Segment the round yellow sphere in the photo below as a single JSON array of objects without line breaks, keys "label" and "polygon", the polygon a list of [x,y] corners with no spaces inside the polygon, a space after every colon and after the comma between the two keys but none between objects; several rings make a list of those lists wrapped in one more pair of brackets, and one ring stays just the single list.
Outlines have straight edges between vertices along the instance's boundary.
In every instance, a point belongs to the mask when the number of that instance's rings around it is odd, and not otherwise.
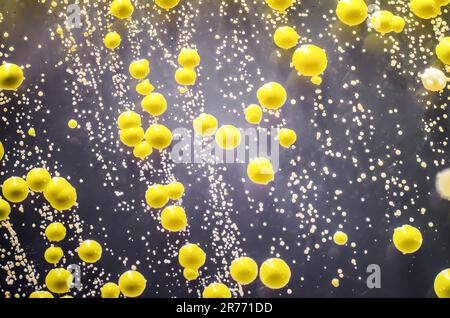
[{"label": "round yellow sphere", "polygon": [[411,11],[417,16],[423,19],[429,19],[434,18],[440,14],[441,13],[440,8],[440,6],[434,1],[436,0],[411,0],[409,4]]},{"label": "round yellow sphere", "polygon": [[119,137],[122,143],[127,146],[132,147],[133,147],[139,144],[142,140],[144,136],[144,131],[142,127],[133,127],[131,128],[124,129],[119,131]]},{"label": "round yellow sphere", "polygon": [[129,270],[121,275],[119,279],[119,286],[121,293],[127,297],[137,297],[141,295],[144,291],[146,287],[146,280],[142,274],[138,272],[133,270]]},{"label": "round yellow sphere", "polygon": [[199,274],[198,270],[189,268],[185,268],[183,271],[183,275],[184,277],[187,281],[191,281],[197,279],[199,275]]},{"label": "round yellow sphere", "polygon": [[198,245],[189,243],[180,248],[179,252],[178,257],[179,262],[182,267],[187,268],[198,270],[202,266],[203,266],[206,260],[206,254]]},{"label": "round yellow sphere", "polygon": [[52,242],[58,242],[64,239],[66,235],[66,229],[64,225],[59,222],[55,222],[48,225],[45,230],[45,234],[48,240]]},{"label": "round yellow sphere", "polygon": [[2,143],[0,140],[0,161],[3,159],[5,151],[4,152],[4,148]]},{"label": "round yellow sphere", "polygon": [[408,254],[413,253],[420,249],[423,240],[421,232],[416,228],[410,225],[404,225],[399,227],[394,230],[393,239],[394,244],[397,249],[404,254]]},{"label": "round yellow sphere", "polygon": [[180,85],[186,86],[190,86],[195,84],[197,75],[194,69],[183,67],[182,68],[178,68],[175,73],[175,78],[176,82]]},{"label": "round yellow sphere", "polygon": [[257,97],[260,104],[264,107],[268,109],[277,109],[283,106],[286,101],[287,97],[286,91],[282,85],[278,83],[274,82],[269,82],[260,87],[257,92]]},{"label": "round yellow sphere", "polygon": [[46,291],[35,291],[30,294],[29,298],[42,298],[40,299],[47,298],[54,298],[54,297],[50,292]]},{"label": "round yellow sphere", "polygon": [[167,107],[167,103],[165,98],[162,94],[158,93],[150,93],[149,95],[145,96],[141,102],[141,107],[147,112],[153,116],[157,116],[161,115],[166,111]]},{"label": "round yellow sphere", "polygon": [[136,79],[144,79],[150,72],[150,64],[148,60],[146,59],[141,59],[131,63],[129,67],[129,72],[132,77]]},{"label": "round yellow sphere", "polygon": [[170,184],[166,185],[166,191],[169,198],[173,200],[177,200],[180,199],[183,194],[185,189],[182,183],[180,182],[174,181],[176,182],[171,182]]},{"label": "round yellow sphere", "polygon": [[285,128],[283,128],[279,130],[278,135],[279,142],[281,146],[285,148],[289,148],[296,142],[297,138],[297,136],[294,130]]},{"label": "round yellow sphere", "polygon": [[317,76],[321,74],[326,70],[328,62],[326,52],[321,48],[315,45],[309,45],[303,45],[299,48],[295,50],[292,58],[292,62],[295,68],[299,74],[306,76]]},{"label": "round yellow sphere", "polygon": [[398,16],[394,16],[391,22],[392,23],[392,27],[394,32],[398,33],[402,32],[406,24],[406,22],[402,17]]},{"label": "round yellow sphere", "polygon": [[261,280],[264,285],[272,289],[278,289],[282,288],[288,284],[291,276],[291,272],[289,267],[285,261],[279,258],[272,258],[267,260],[261,265],[260,269],[260,273],[259,275]]},{"label": "round yellow sphere", "polygon": [[54,208],[61,211],[71,209],[76,203],[77,198],[77,194],[75,189],[66,179],[59,177],[53,177],[47,184],[43,192],[45,198],[50,204]]},{"label": "round yellow sphere", "polygon": [[44,253],[44,258],[48,264],[57,264],[62,258],[64,254],[62,249],[59,247],[52,247],[54,246],[47,248],[45,252]]},{"label": "round yellow sphere", "polygon": [[247,174],[250,180],[257,184],[267,185],[271,181],[274,179],[274,172],[272,164],[269,159],[264,158],[260,157],[261,158],[256,158],[250,161],[247,167]]},{"label": "round yellow sphere", "polygon": [[436,294],[439,298],[450,298],[450,268],[447,268],[440,272],[436,277],[434,283],[434,290]]},{"label": "round yellow sphere", "polygon": [[347,243],[348,239],[348,238],[347,234],[341,231],[336,231],[336,232],[333,236],[333,241],[338,245],[345,245]]},{"label": "round yellow sphere", "polygon": [[186,227],[187,223],[187,219],[186,214],[183,208],[178,206],[169,206],[164,208],[161,214],[161,223],[164,229],[171,232],[177,232],[182,230]]},{"label": "round yellow sphere", "polygon": [[336,14],[339,20],[343,23],[347,25],[352,26],[358,25],[364,22],[368,15],[368,9],[367,5],[364,0],[340,0],[337,5],[336,10]]},{"label": "round yellow sphere", "polygon": [[218,146],[223,149],[230,150],[235,148],[239,146],[241,142],[241,134],[240,130],[236,127],[232,125],[222,125],[217,131],[215,135],[215,139]]},{"label": "round yellow sphere", "polygon": [[153,92],[155,88],[154,87],[147,78],[136,85],[136,92],[140,94],[141,95],[148,95],[152,92]]},{"label": "round yellow sphere", "polygon": [[169,199],[165,186],[158,184],[149,187],[147,191],[146,190],[145,198],[148,205],[153,208],[160,208],[167,204],[167,203]]},{"label": "round yellow sphere", "polygon": [[319,76],[312,76],[310,80],[312,84],[316,85],[318,85],[316,86],[321,85],[322,82],[322,78]]},{"label": "round yellow sphere", "polygon": [[210,283],[204,290],[202,294],[203,298],[231,298],[231,293],[227,286],[222,283]]},{"label": "round yellow sphere", "polygon": [[0,199],[0,221],[4,221],[8,219],[11,211],[11,209],[10,205],[6,200]]},{"label": "round yellow sphere", "polygon": [[130,128],[139,127],[141,126],[141,119],[140,115],[133,111],[125,111],[120,114],[117,121],[118,127],[122,130]]},{"label": "round yellow sphere", "polygon": [[194,130],[197,135],[205,136],[209,136],[213,135],[216,131],[218,126],[218,122],[216,118],[212,115],[210,114],[203,113],[196,117],[193,121],[193,126]]},{"label": "round yellow sphere", "polygon": [[161,150],[166,148],[171,144],[172,140],[172,134],[170,130],[165,126],[160,124],[155,124],[153,125],[152,125],[147,129],[145,133],[145,137],[148,143],[154,148]]},{"label": "round yellow sphere", "polygon": [[24,75],[22,69],[18,65],[10,63],[6,63],[0,66],[0,90],[17,90],[22,83],[24,79]]},{"label": "round yellow sphere", "polygon": [[187,48],[183,48],[180,52],[178,56],[178,62],[182,67],[186,68],[190,68],[192,69],[196,67],[200,64],[200,57],[197,51],[198,50]]},{"label": "round yellow sphere", "polygon": [[385,34],[393,31],[394,29],[393,23],[394,19],[395,16],[389,11],[385,10],[380,10],[382,11],[378,11],[373,14],[371,19],[371,23],[374,29],[378,32],[382,34]]},{"label": "round yellow sphere", "polygon": [[69,292],[71,285],[73,281],[73,277],[70,272],[63,268],[57,268],[50,270],[45,279],[45,283],[47,287],[50,291],[54,293],[61,294]]},{"label": "round yellow sphere", "polygon": [[181,0],[154,0],[156,4],[160,7],[164,9],[169,10],[177,6],[180,1]]},{"label": "round yellow sphere", "polygon": [[121,41],[121,37],[118,33],[114,31],[115,32],[110,32],[105,36],[103,41],[106,48],[111,49],[111,50],[116,48],[120,45]]},{"label": "round yellow sphere", "polygon": [[450,65],[450,37],[445,37],[440,40],[438,45],[436,47],[435,51],[438,58],[441,62],[445,64]]},{"label": "round yellow sphere", "polygon": [[125,19],[130,18],[134,10],[134,8],[130,0],[113,0],[110,6],[110,13],[115,17],[119,19]]},{"label": "round yellow sphere", "polygon": [[101,298],[119,298],[120,293],[120,289],[118,285],[114,283],[110,282],[108,282],[102,286],[100,290],[101,294]]},{"label": "round yellow sphere", "polygon": [[279,47],[286,50],[292,48],[296,46],[299,39],[299,35],[298,34],[295,30],[294,28],[288,26],[284,26],[282,27],[278,27],[273,35],[274,43]]},{"label": "round yellow sphere", "polygon": [[153,149],[150,144],[146,141],[144,141],[146,140],[142,141],[135,146],[133,150],[133,155],[137,158],[141,159],[142,160],[152,154],[153,150]]},{"label": "round yellow sphere", "polygon": [[265,1],[271,9],[279,11],[281,13],[285,13],[286,9],[287,9],[293,4],[294,0],[265,0]]},{"label": "round yellow sphere", "polygon": [[86,240],[82,242],[78,248],[77,252],[80,259],[86,263],[95,263],[101,259],[102,253],[102,248],[100,244],[96,241],[94,240]]},{"label": "round yellow sphere", "polygon": [[18,203],[24,201],[27,197],[29,193],[28,183],[23,179],[19,177],[9,177],[3,184],[2,189],[3,197],[7,200],[14,203]]},{"label": "round yellow sphere", "polygon": [[50,173],[45,169],[43,168],[34,168],[27,173],[26,180],[28,187],[34,192],[39,192],[37,193],[44,191],[44,190],[48,183],[51,179]]},{"label": "round yellow sphere", "polygon": [[67,122],[69,123],[67,124],[70,129],[73,129],[77,128],[78,124],[78,123],[75,119],[71,119]]},{"label": "round yellow sphere", "polygon": [[262,118],[262,110],[260,106],[255,104],[252,104],[245,108],[245,118],[248,123],[253,124],[258,124],[261,122]]},{"label": "round yellow sphere", "polygon": [[238,283],[242,285],[246,285],[251,283],[255,280],[258,275],[258,267],[255,261],[248,257],[241,257],[232,261],[230,268],[230,273],[232,278]]}]

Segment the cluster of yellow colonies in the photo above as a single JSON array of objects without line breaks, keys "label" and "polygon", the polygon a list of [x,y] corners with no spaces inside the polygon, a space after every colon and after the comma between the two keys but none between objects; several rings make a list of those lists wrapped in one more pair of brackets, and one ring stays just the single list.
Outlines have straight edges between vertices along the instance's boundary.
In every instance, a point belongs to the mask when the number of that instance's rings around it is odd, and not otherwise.
[{"label": "cluster of yellow colonies", "polygon": [[[41,193],[53,208],[61,211],[71,209],[76,203],[77,196],[75,188],[64,178],[51,176],[45,168],[36,168],[29,171],[25,179],[18,177],[10,177],[3,183],[2,192],[4,199],[0,199],[0,221],[7,221],[11,212],[10,203],[20,203],[28,197],[30,191]],[[122,143],[133,148],[133,155],[144,160],[154,149],[163,150],[171,144],[173,134],[165,125],[153,124],[144,133],[140,115],[132,111],[124,111],[117,119]],[[242,285],[251,284],[259,276],[262,283],[269,288],[276,289],[285,287],[290,282],[291,272],[286,262],[278,258],[271,258],[263,262],[258,270],[258,264],[250,257],[239,257],[231,262],[229,269],[232,279]],[[146,77],[150,72],[150,63],[146,58],[130,63],[129,74],[140,82],[135,87],[138,94],[144,95],[141,104],[142,109],[154,117],[162,115],[167,110],[167,102],[162,94],[153,92],[155,88]],[[326,53],[322,48],[311,44],[303,44],[292,53],[292,64],[300,75],[310,77],[313,84],[320,85],[322,81],[321,76],[327,67],[328,61]],[[218,120],[211,114],[201,113],[193,122],[193,128],[196,134],[205,137],[214,136],[218,146],[226,150],[236,149],[241,143],[241,131],[233,125],[218,126]],[[136,270],[128,270],[119,277],[118,284],[109,281],[101,287],[101,297],[106,298],[117,298],[121,293],[127,297],[136,297],[142,294],[146,286],[146,278]],[[186,244],[179,249],[178,258],[186,280],[195,280],[199,275],[199,269],[206,263],[206,253],[196,244]],[[153,208],[162,208],[171,200],[179,200],[184,194],[184,186],[179,182],[175,181],[167,185],[156,184],[149,187],[145,195],[146,203]],[[31,293],[30,298],[54,298],[52,293],[65,294],[69,292],[73,279],[72,273],[63,268],[54,268],[47,273],[45,283],[49,291],[38,291]],[[196,49],[182,48],[178,56],[179,67],[174,74],[177,84],[184,86],[194,85],[197,77],[195,69],[200,63],[200,57]],[[338,0],[335,16],[343,23],[349,26],[361,25],[368,17],[368,8],[365,0]],[[404,254],[416,253],[420,248],[423,240],[420,230],[410,225],[404,225],[394,229],[392,240],[396,249]],[[286,103],[287,93],[283,86],[275,82],[269,82],[260,87],[257,92],[258,103],[265,109],[271,111],[281,108]],[[402,32],[405,26],[405,20],[385,9],[373,13],[370,17],[371,26],[379,33]],[[169,232],[181,231],[187,227],[187,218],[184,208],[171,204],[161,211],[161,226]],[[255,158],[248,164],[247,175],[253,183],[266,185],[275,178],[271,162],[265,158]],[[5,63],[0,66],[0,90],[17,90],[25,79],[22,69],[17,64]],[[440,15],[442,7],[449,4],[450,0],[411,0],[409,4],[412,12],[419,18],[430,19]],[[289,50],[296,46],[300,38],[295,29],[289,26],[277,27],[273,37],[274,42],[280,49]],[[78,257],[85,263],[97,263],[102,257],[102,246],[94,240],[84,240],[77,249]],[[112,0],[109,13],[117,19],[129,19],[135,10],[131,0]],[[425,88],[431,91],[441,91],[448,81],[440,70],[428,69],[427,78],[422,78]],[[434,287],[437,296],[450,298],[450,269],[445,269],[436,276]],[[450,200],[450,168],[438,174],[436,178],[436,190],[443,199]],[[204,298],[230,298],[231,293],[227,286],[219,282],[207,285],[203,292]],[[45,227],[45,235],[50,242],[61,242],[66,236],[67,230],[62,223],[54,222]],[[442,63],[450,66],[450,37],[443,37],[436,46],[435,53]],[[245,118],[249,124],[260,124],[264,111],[258,104],[251,104],[245,110]],[[289,149],[296,141],[297,137],[295,131],[283,127],[278,134],[280,145]],[[45,260],[51,264],[58,264],[65,254],[60,247],[51,245],[44,253]],[[283,14],[293,4],[295,0],[264,0],[269,7]],[[106,48],[112,50],[120,46],[122,39],[118,32],[112,31],[105,35],[103,41]],[[169,10],[177,6],[181,0],[153,0],[161,9]],[[343,246],[348,242],[347,234],[338,230],[332,237],[335,244]],[[77,121],[71,120],[68,124],[70,128],[77,128]],[[0,161],[4,156],[5,151],[0,141]],[[339,280],[333,279],[332,286],[339,287]]]},{"label": "cluster of yellow colonies", "polygon": [[20,177],[11,177],[4,181],[2,188],[3,197],[10,202],[15,203],[19,203],[25,200],[28,196],[30,190],[36,193],[40,193],[43,192],[44,198],[48,201],[51,206],[57,210],[62,211],[71,209],[76,203],[77,196],[75,188],[64,178],[60,177],[54,177],[52,178],[47,170],[43,168],[34,168],[27,173],[26,180]]},{"label": "cluster of yellow colonies", "polygon": [[[129,270],[120,276],[118,285],[112,282],[108,282],[101,287],[101,297],[106,298],[118,298],[121,293],[127,297],[136,297],[142,294],[146,285],[146,281],[142,274],[138,272]],[[63,268],[55,268],[49,271],[45,279],[46,288],[50,291],[36,291],[31,294],[29,298],[54,298],[52,293],[59,294],[65,294],[69,292],[73,281],[73,275],[67,270]],[[102,247],[96,240],[86,240],[81,242],[76,251],[79,257],[83,262],[91,264],[96,263],[102,258]],[[55,222],[48,225],[45,231],[45,235],[50,242],[61,242],[66,236],[67,231],[63,223]],[[44,258],[48,263],[56,265],[62,258],[64,254],[62,248],[51,245],[44,253]]]},{"label": "cluster of yellow colonies", "polygon": [[[290,269],[286,262],[279,258],[270,258],[263,262],[259,270],[259,276],[262,283],[269,288],[274,289],[279,289],[284,287],[289,283],[291,275]],[[179,264],[184,268],[183,274],[187,281],[195,280],[199,275],[199,268],[205,264],[206,260],[206,253],[196,244],[188,243],[180,248],[178,255]],[[242,285],[247,285],[255,281],[258,275],[258,267],[256,262],[250,257],[240,257],[232,261],[229,270],[232,278],[238,283]],[[205,287],[202,296],[205,298],[231,298],[231,292],[225,284],[218,282],[214,282]]]}]

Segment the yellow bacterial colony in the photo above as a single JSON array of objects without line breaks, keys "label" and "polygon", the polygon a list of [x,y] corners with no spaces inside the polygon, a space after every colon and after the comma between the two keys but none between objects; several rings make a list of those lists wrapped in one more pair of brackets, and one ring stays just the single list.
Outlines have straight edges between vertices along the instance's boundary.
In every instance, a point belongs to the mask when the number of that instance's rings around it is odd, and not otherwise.
[{"label": "yellow bacterial colony", "polygon": [[[332,296],[342,292],[365,295],[366,260],[380,258],[388,272],[399,262],[411,262],[402,279],[426,278],[426,290],[408,290],[409,295],[429,296],[431,289],[438,298],[450,298],[449,242],[446,234],[450,197],[449,132],[448,117],[450,73],[450,0],[394,0],[389,2],[360,0],[317,1],[313,6],[300,0],[229,1],[157,0],[74,1],[79,17],[68,15],[70,2],[38,0],[18,6],[0,4],[0,180],[0,263],[1,267],[0,298],[73,298],[196,297],[207,298],[308,296],[314,294]],[[419,271],[427,267],[412,265],[430,261],[434,281]],[[29,23],[31,14],[38,16],[42,24]]]}]

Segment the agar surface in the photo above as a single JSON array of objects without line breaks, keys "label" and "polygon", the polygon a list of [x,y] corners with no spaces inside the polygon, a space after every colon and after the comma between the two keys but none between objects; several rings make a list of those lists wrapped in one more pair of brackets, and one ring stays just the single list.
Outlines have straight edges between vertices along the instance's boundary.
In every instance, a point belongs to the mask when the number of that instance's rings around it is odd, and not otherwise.
[{"label": "agar surface", "polygon": [[[67,0],[32,0],[28,1],[0,1],[0,288],[1,298],[170,297],[239,298],[244,297],[450,297],[450,151],[449,144],[450,0]],[[378,284],[368,284],[369,268],[378,268]]]}]

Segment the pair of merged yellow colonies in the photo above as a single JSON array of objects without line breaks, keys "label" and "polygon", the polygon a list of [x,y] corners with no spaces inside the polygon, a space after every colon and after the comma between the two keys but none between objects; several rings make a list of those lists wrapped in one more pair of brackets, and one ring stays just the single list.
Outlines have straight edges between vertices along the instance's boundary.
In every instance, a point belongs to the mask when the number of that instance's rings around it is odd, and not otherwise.
[{"label": "pair of merged yellow colonies", "polygon": [[166,185],[156,184],[149,187],[145,194],[145,198],[148,205],[153,208],[160,208],[166,205],[170,198],[172,200],[179,200],[184,193],[184,187],[182,183],[176,181]]},{"label": "pair of merged yellow colonies", "polygon": [[193,120],[193,127],[195,134],[205,137],[215,135],[215,138],[217,145],[223,149],[229,150],[234,149],[240,145],[241,139],[241,134],[238,128],[232,125],[223,125],[218,130],[218,121],[214,116],[210,114],[203,113]]},{"label": "pair of merged yellow colonies", "polygon": [[[291,275],[291,270],[285,261],[279,258],[270,258],[263,262],[260,268],[259,275],[260,273],[260,279],[265,286],[272,289],[279,289],[284,287],[289,283]],[[252,283],[258,275],[258,267],[255,261],[248,257],[241,257],[234,260],[230,267],[230,274],[235,281],[242,285],[246,285]],[[231,298],[231,292],[225,284],[216,282],[208,285],[204,290],[202,294],[203,298]]]},{"label": "pair of merged yellow colonies", "polygon": [[186,280],[190,281],[196,279],[199,275],[199,268],[205,264],[206,258],[206,253],[196,244],[188,243],[181,247],[178,254],[178,260],[180,264],[184,268],[183,273]]},{"label": "pair of merged yellow colonies", "polygon": [[19,203],[25,200],[28,196],[30,188],[34,192],[43,192],[45,198],[50,204],[54,208],[61,211],[71,209],[76,203],[77,196],[75,188],[65,179],[60,177],[52,178],[47,170],[43,168],[36,168],[29,171],[26,178],[26,182],[22,177],[13,177],[9,178],[3,183],[2,192],[4,197],[9,201],[15,203]]},{"label": "pair of merged yellow colonies", "polygon": [[197,51],[193,49],[187,48],[183,48],[178,56],[178,63],[182,66],[176,70],[175,74],[175,78],[176,82],[180,85],[186,86],[190,86],[195,84],[197,76],[195,69],[200,63],[200,57]]},{"label": "pair of merged yellow colonies", "polygon": [[450,2],[450,0],[412,0],[409,2],[409,6],[412,12],[417,16],[423,19],[431,19],[436,17],[441,14],[441,7],[448,5]]},{"label": "pair of merged yellow colonies", "polygon": [[[260,104],[265,108],[275,110],[283,106],[286,100],[287,96],[286,90],[284,88],[281,84],[274,82],[269,82],[260,87],[257,92],[257,97]],[[244,110],[246,122],[253,124],[259,124],[262,119],[262,110],[260,106],[256,104],[251,104]]]},{"label": "pair of merged yellow colonies", "polygon": [[[146,77],[147,77],[150,72],[150,62],[146,59],[143,59],[132,62],[129,67],[129,72],[132,77],[141,81],[135,87],[136,92],[147,97],[149,95],[154,91],[154,87]],[[143,109],[147,111],[154,116],[157,116],[163,113],[166,109],[166,105],[165,100],[163,96],[158,94],[151,97],[151,100],[145,99],[140,103]]]},{"label": "pair of merged yellow colonies", "polygon": [[403,31],[406,21],[401,17],[395,15],[389,11],[385,10],[381,10],[374,13],[371,18],[371,23],[374,29],[378,32],[382,34],[393,32],[399,33]]},{"label": "pair of merged yellow colonies", "polygon": [[103,298],[118,298],[122,292],[124,296],[132,298],[140,296],[145,290],[147,281],[143,275],[137,271],[133,270],[129,270],[122,274],[119,278],[118,284],[112,282],[108,282],[103,285],[100,289],[102,299]]},{"label": "pair of merged yellow colonies", "polygon": [[[50,242],[58,242],[63,240],[66,236],[67,231],[65,227],[62,223],[58,222],[53,222],[46,227],[45,231],[45,235]],[[64,255],[63,251],[60,247],[52,246],[47,248],[44,254],[44,258],[48,263],[53,264],[57,264],[61,260]]]}]

